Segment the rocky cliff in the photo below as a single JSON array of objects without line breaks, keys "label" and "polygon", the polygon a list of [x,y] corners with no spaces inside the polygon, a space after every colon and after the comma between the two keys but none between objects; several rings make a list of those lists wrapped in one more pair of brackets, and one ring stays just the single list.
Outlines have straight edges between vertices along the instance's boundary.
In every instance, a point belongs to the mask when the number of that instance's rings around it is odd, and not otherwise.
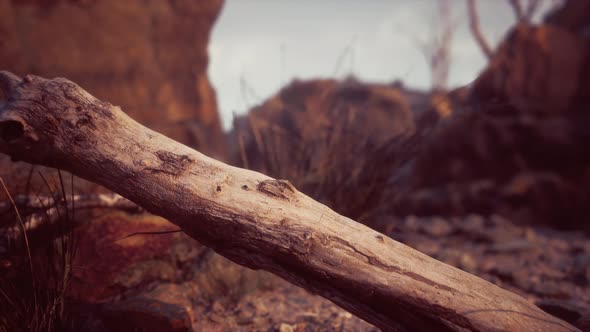
[{"label": "rocky cliff", "polygon": [[[120,106],[135,119],[178,140],[198,147],[206,153],[221,156],[224,142],[216,102],[216,97],[207,77],[208,54],[207,49],[210,31],[222,7],[222,0],[192,1],[187,0],[177,1],[60,0],[28,1],[0,0],[0,67],[19,75],[34,74],[46,77],[65,77],[77,83],[97,97]],[[202,141],[202,137],[208,137],[206,144]]]}]

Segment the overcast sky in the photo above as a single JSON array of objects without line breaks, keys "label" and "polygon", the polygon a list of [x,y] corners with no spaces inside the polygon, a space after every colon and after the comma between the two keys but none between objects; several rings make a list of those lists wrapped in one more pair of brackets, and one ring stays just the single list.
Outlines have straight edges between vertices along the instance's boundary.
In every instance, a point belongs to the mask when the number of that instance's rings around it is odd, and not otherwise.
[{"label": "overcast sky", "polygon": [[[230,128],[233,112],[240,114],[274,94],[283,86],[295,78],[302,79],[342,77],[352,74],[363,81],[374,82],[392,82],[399,79],[409,86],[426,89],[430,87],[430,75],[423,55],[417,45],[416,40],[427,40],[436,27],[438,0],[227,0],[213,30],[209,47],[209,76],[216,91],[224,127]],[[465,0],[451,0],[452,14],[457,25],[452,46],[453,61],[449,79],[450,86],[464,85],[472,81],[485,64],[484,57],[470,35],[466,13]],[[505,0],[478,0],[482,31],[494,46],[516,19]],[[545,0],[547,6],[551,0]]]}]

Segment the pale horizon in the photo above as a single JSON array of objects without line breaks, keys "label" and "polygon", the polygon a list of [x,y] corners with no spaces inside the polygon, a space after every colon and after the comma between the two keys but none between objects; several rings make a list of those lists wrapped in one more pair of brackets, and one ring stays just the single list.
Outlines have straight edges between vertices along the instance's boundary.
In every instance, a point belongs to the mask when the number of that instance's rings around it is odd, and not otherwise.
[{"label": "pale horizon", "polygon": [[[415,40],[426,40],[430,35],[436,20],[437,2],[429,0],[361,1],[349,0],[293,1],[281,0],[227,0],[213,30],[209,46],[209,77],[216,92],[223,128],[230,129],[234,113],[241,114],[273,95],[282,87],[295,79],[334,78],[340,79],[351,75],[364,82],[387,83],[399,80],[409,87],[428,90],[431,84],[430,73],[424,57]],[[453,60],[449,75],[449,88],[469,84],[485,66],[486,60],[469,32],[465,0],[451,0],[453,16],[456,28],[452,45]],[[477,1],[482,31],[494,47],[515,21],[514,14],[506,1]],[[550,2],[545,0],[544,7],[537,15],[537,21],[545,12]]]}]

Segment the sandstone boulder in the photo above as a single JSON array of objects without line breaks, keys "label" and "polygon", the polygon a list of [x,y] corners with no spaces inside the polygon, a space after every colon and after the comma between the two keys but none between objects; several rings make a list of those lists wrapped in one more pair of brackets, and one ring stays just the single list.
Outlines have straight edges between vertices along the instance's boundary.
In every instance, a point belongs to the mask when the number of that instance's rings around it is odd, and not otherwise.
[{"label": "sandstone boulder", "polygon": [[488,66],[475,82],[472,90],[474,102],[503,104],[520,112],[530,112],[542,114],[556,114],[572,109],[576,104],[579,89],[583,86],[584,79],[581,74],[587,57],[585,57],[589,43],[585,39],[557,26],[550,25],[532,26],[522,24],[515,27],[502,42]]},{"label": "sandstone boulder", "polygon": [[34,74],[46,77],[65,77],[77,83],[96,97],[120,106],[136,120],[169,134],[175,134],[179,126],[183,132],[184,122],[197,122],[208,142],[195,141],[185,135],[175,135],[185,143],[195,145],[206,153],[221,156],[224,141],[217,108],[215,93],[207,78],[207,48],[210,32],[222,5],[222,0],[192,1],[140,1],[94,0],[76,1],[59,0],[45,1],[22,1],[0,0],[0,67],[19,75]]}]

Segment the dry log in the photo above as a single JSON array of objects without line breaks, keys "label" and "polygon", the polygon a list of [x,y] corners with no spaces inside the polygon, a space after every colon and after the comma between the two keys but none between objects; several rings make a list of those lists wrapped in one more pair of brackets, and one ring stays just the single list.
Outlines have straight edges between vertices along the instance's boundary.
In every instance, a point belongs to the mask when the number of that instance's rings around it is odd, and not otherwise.
[{"label": "dry log", "polygon": [[[20,195],[13,197],[16,205],[21,215],[42,214],[47,214],[52,215],[57,213],[46,211],[59,208],[62,209],[72,208],[81,209],[110,209],[127,211],[137,213],[141,212],[141,208],[132,202],[117,194],[110,193],[102,194],[78,194],[64,198],[59,193],[54,196],[39,194],[41,195]],[[13,212],[13,206],[7,201],[0,201],[0,217],[8,215]]]},{"label": "dry log", "polygon": [[176,224],[190,236],[232,260],[250,268],[268,270],[295,284],[326,298],[386,331],[573,331],[574,327],[544,312],[523,298],[479,278],[431,258],[337,213],[299,192],[287,181],[273,179],[260,173],[228,166],[151,130],[132,120],[117,107],[95,98],[75,84],[63,78],[49,80],[29,75],[21,79],[8,72],[0,72],[0,89],[7,100],[0,105],[0,152],[10,155],[13,159],[59,168],[109,188],[153,213],[164,217]]},{"label": "dry log", "polygon": [[14,198],[15,207],[8,201],[0,201],[0,239],[5,238],[14,238],[22,235],[22,226],[16,223],[15,206],[18,210],[20,215],[28,232],[34,231],[38,229],[45,229],[41,226],[46,226],[55,225],[63,216],[67,214],[68,209],[75,211],[94,209],[107,209],[125,211],[129,213],[142,213],[142,208],[118,194],[110,193],[74,195],[64,198],[59,192],[55,195],[19,195]]}]

